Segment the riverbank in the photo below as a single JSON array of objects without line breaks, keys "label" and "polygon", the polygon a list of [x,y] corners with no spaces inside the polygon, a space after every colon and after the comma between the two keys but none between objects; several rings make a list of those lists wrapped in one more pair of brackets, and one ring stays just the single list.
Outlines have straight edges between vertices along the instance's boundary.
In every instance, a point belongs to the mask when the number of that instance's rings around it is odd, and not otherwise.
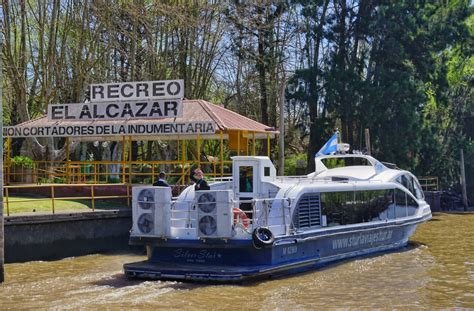
[{"label": "riverbank", "polygon": [[37,260],[51,260],[83,255],[115,251],[126,251],[131,249],[128,245],[129,231],[132,225],[131,208],[123,209],[84,212],[80,211],[70,211],[51,214],[26,213],[5,217],[4,225],[5,247],[5,263],[23,262]]}]

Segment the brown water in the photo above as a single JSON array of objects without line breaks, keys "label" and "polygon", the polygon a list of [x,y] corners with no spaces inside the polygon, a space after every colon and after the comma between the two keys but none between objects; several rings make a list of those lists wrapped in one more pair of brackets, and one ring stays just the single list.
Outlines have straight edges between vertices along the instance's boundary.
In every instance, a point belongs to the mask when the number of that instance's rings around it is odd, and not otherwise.
[{"label": "brown water", "polygon": [[143,260],[144,256],[128,255],[93,255],[48,262],[35,262],[6,265],[6,282],[0,286],[0,309],[129,309],[159,308],[164,309],[208,310],[215,309],[311,310],[330,307],[399,309],[414,308],[451,308],[455,307],[474,308],[474,214],[462,215],[438,214],[429,222],[420,226],[408,247],[399,252],[387,253],[367,258],[352,259],[304,274],[246,285],[200,285],[176,282],[146,281],[127,281],[122,274],[122,263]]}]

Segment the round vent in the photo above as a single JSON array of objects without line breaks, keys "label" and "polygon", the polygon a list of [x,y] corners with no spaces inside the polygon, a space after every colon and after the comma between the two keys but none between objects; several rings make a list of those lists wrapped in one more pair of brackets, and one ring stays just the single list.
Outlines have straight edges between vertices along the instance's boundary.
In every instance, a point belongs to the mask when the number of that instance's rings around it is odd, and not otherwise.
[{"label": "round vent", "polygon": [[216,207],[216,201],[215,194],[213,193],[203,193],[198,199],[198,206],[201,211],[205,213],[209,213],[213,211]]},{"label": "round vent", "polygon": [[215,219],[214,218],[214,217],[208,215],[203,217],[199,220],[199,229],[201,233],[208,236],[212,235],[216,232],[217,228],[217,224]]},{"label": "round vent", "polygon": [[141,232],[146,234],[151,232],[153,228],[153,219],[151,214],[142,214],[138,219],[137,223],[138,227]]},{"label": "round vent", "polygon": [[141,191],[140,192],[138,196],[138,205],[143,209],[150,209],[153,205],[154,198],[154,194],[153,190],[149,189],[145,189]]}]

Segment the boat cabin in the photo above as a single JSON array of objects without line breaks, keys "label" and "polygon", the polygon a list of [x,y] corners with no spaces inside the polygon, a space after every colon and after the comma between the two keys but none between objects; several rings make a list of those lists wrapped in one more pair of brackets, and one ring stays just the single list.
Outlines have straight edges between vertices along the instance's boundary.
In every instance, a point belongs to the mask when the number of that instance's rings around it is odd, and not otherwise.
[{"label": "boat cabin", "polygon": [[[134,228],[131,235],[183,239],[222,238],[250,239],[254,230],[258,228],[267,228],[276,236],[287,236],[331,227],[364,224],[371,222],[389,221],[416,215],[424,198],[415,177],[406,171],[389,169],[380,162],[368,156],[355,154],[352,161],[350,156],[335,156],[326,158],[339,166],[328,168],[324,163],[325,156],[320,158],[316,172],[307,176],[291,177],[277,177],[275,168],[268,157],[249,156],[233,156],[233,174],[231,180],[219,180],[210,184],[210,191],[195,191],[194,186],[189,186],[176,198],[172,200],[170,187],[134,187],[133,192],[133,206]],[[343,162],[354,163],[357,165],[339,165]]]}]

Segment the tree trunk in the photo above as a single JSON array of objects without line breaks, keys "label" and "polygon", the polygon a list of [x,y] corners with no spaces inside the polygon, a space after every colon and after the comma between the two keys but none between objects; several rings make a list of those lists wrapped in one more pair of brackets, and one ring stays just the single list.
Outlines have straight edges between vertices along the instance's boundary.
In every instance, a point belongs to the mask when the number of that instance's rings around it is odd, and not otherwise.
[{"label": "tree trunk", "polygon": [[319,52],[323,35],[323,28],[325,24],[326,14],[330,0],[325,0],[323,8],[315,36],[314,45],[314,54],[313,59],[308,62],[313,64],[313,79],[310,80],[310,96],[308,101],[310,120],[310,129],[309,142],[307,150],[307,172],[310,173],[315,171],[314,157],[319,148],[320,139],[321,135],[320,130],[324,127],[318,125],[318,121],[322,121],[324,115],[320,116],[318,114],[318,108],[319,94],[318,89],[319,73]]}]

